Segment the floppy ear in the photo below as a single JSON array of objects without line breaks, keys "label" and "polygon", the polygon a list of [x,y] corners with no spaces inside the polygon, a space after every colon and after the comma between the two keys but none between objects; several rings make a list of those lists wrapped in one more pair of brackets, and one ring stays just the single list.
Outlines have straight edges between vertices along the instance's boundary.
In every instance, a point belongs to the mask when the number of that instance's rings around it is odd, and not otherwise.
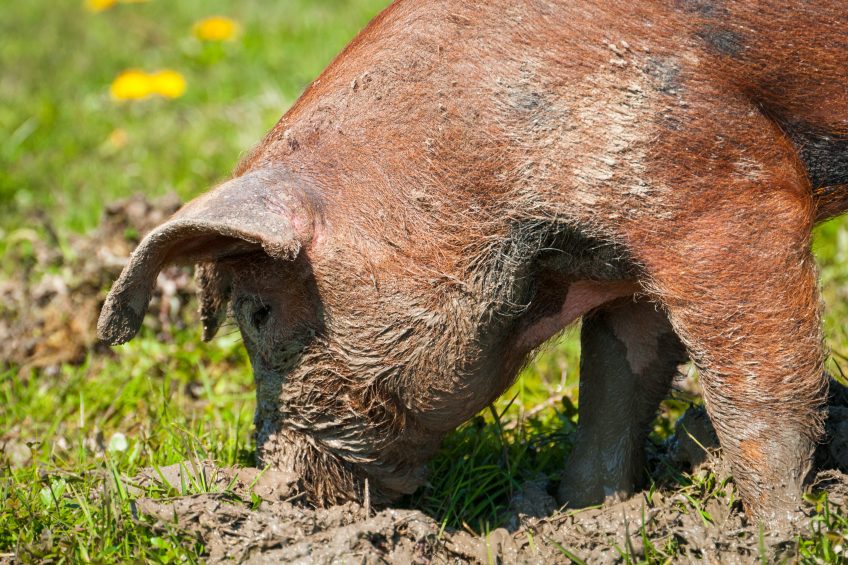
[{"label": "floppy ear", "polygon": [[197,289],[203,341],[210,341],[215,335],[226,315],[231,293],[231,276],[228,270],[219,268],[217,264],[213,262],[197,263],[195,271],[195,281]]},{"label": "floppy ear", "polygon": [[[191,201],[166,222],[148,234],[134,251],[120,277],[113,286],[102,309],[97,328],[99,339],[114,345],[129,341],[140,329],[158,274],[166,264],[176,262],[206,262],[248,252],[262,250],[272,258],[290,261],[297,256],[303,244],[311,239],[315,211],[303,192],[293,188],[296,184],[282,172],[274,170],[260,170],[238,177]],[[213,335],[218,323],[213,321],[220,313],[220,302],[227,291],[215,271],[205,267],[200,274],[200,289],[208,291],[201,298],[201,313],[204,318],[204,337]]]}]

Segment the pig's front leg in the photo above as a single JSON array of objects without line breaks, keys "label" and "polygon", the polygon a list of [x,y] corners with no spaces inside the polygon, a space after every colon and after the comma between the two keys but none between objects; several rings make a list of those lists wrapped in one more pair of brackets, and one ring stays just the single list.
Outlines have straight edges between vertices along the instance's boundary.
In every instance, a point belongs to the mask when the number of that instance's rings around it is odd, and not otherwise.
[{"label": "pig's front leg", "polygon": [[666,394],[679,364],[686,360],[685,350],[672,329],[664,313],[651,303],[623,300],[584,317],[581,334],[580,388],[577,437],[571,454],[567,461],[559,492],[560,501],[573,508],[584,507],[629,496],[642,480],[644,461],[644,445],[659,404]]}]

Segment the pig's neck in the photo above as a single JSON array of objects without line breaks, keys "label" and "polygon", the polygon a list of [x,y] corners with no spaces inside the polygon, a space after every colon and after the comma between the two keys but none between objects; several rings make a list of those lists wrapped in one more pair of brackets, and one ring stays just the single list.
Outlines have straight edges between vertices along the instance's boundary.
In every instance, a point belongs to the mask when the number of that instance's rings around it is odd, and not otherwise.
[{"label": "pig's neck", "polygon": [[[568,225],[547,224],[530,220],[526,223],[517,222],[505,231],[505,237],[488,239],[486,247],[478,246],[478,254],[469,256],[461,292],[457,290],[453,309],[443,313],[442,334],[448,336],[454,327],[469,328],[472,336],[455,335],[452,341],[460,344],[469,365],[455,364],[445,356],[443,364],[453,369],[445,374],[433,370],[434,378],[421,384],[413,382],[397,393],[417,421],[429,429],[439,432],[449,431],[471,417],[497,398],[511,385],[521,368],[537,348],[591,310],[611,301],[636,294],[640,290],[634,282],[637,269],[622,248],[609,240],[589,235]],[[450,322],[456,319],[472,321],[465,324]]]}]

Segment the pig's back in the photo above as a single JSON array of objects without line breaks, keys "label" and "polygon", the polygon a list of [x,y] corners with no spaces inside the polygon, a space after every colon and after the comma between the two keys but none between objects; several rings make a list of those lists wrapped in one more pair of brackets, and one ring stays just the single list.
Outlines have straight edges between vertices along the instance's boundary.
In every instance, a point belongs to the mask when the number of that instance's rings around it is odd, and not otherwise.
[{"label": "pig's back", "polygon": [[687,5],[697,13],[695,33],[700,33],[707,45],[717,51],[716,70],[727,75],[754,99],[764,112],[778,123],[796,148],[818,202],[819,219],[843,213],[848,207],[848,5],[842,0],[804,1],[769,0],[757,1],[708,2],[699,0],[685,0],[680,4]]}]

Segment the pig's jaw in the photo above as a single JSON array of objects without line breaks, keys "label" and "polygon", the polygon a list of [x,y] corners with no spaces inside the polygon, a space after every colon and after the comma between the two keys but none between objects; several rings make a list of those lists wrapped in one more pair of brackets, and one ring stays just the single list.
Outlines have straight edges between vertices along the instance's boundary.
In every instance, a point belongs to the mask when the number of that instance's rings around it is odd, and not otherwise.
[{"label": "pig's jaw", "polygon": [[[322,506],[354,500],[362,502],[367,497],[373,504],[386,504],[405,494],[411,494],[426,481],[426,463],[438,447],[440,437],[429,434],[427,438],[419,438],[418,450],[411,450],[402,437],[398,439],[398,449],[388,448],[379,453],[361,456],[359,461],[346,457],[314,436],[291,427],[283,427],[279,418],[272,421],[257,422],[257,463],[259,467],[269,467],[289,472],[300,479],[300,487],[308,502],[317,506]],[[281,498],[298,493],[280,493]],[[415,454],[414,460],[408,460],[409,454]]]},{"label": "pig's jaw", "polygon": [[311,372],[301,372],[296,369],[287,374],[265,369],[260,362],[254,363],[257,402],[254,422],[258,464],[289,472],[297,477],[309,503],[320,506],[354,500],[363,501],[367,489],[370,502],[377,504],[387,503],[402,495],[412,493],[426,481],[426,464],[438,448],[442,435],[421,427],[401,404],[385,398],[363,399],[355,387],[348,388],[337,372],[330,369],[322,354],[306,353],[305,365],[324,369]]}]

